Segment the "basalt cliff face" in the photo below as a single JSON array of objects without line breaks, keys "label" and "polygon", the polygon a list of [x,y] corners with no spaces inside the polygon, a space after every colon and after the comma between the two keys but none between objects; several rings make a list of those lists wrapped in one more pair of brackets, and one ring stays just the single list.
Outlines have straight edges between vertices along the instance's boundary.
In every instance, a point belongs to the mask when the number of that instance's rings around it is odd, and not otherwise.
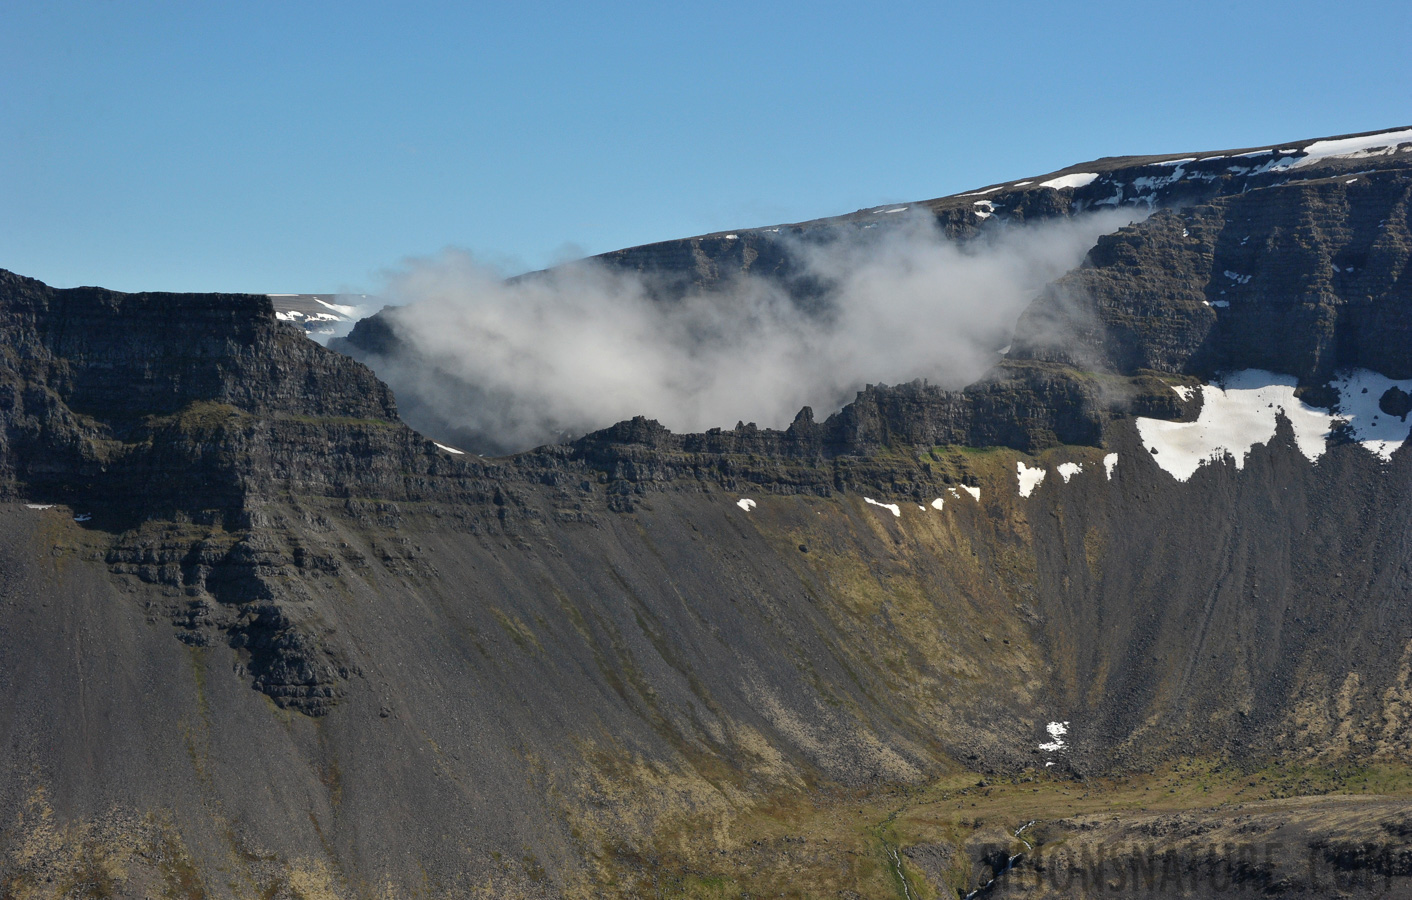
[{"label": "basalt cliff face", "polygon": [[[0,887],[6,897],[959,896],[990,881],[1018,896],[1209,896],[1239,886],[1284,896],[1376,896],[1412,873],[1407,802],[1412,745],[1412,458],[1407,453],[1411,136],[1384,139],[1197,156],[1108,161],[929,205],[952,233],[1109,201],[1155,206],[1153,216],[1100,240],[1084,264],[1045,290],[1021,319],[1010,354],[983,380],[957,392],[921,383],[870,387],[822,422],[806,409],[786,431],[741,427],[679,436],[642,417],[558,446],[493,460],[453,451],[408,429],[372,371],[280,322],[267,297],[62,290],[0,273],[0,751]],[[692,284],[729,265],[789,269],[744,233],[619,252],[615,264],[660,267]],[[867,211],[818,227],[860,227],[888,214]]]}]

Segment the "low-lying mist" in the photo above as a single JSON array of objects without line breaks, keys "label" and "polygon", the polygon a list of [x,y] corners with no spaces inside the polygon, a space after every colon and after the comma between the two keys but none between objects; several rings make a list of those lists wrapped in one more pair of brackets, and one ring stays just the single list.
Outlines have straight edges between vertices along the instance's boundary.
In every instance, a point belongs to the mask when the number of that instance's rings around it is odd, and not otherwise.
[{"label": "low-lying mist", "polygon": [[432,437],[487,455],[510,452],[571,438],[639,414],[655,418],[674,431],[698,431],[750,420],[764,427],[785,427],[804,404],[824,415],[839,408],[866,383],[895,383],[923,377],[945,387],[961,387],[983,374],[1007,343],[1017,317],[1043,285],[1079,264],[1096,239],[1135,218],[1130,210],[1000,228],[965,242],[946,240],[930,215],[810,241],[793,240],[787,249],[797,274],[788,281],[740,275],[719,288],[666,300],[652,278],[586,259],[512,281],[460,249],[409,261],[388,276],[384,295],[397,306],[384,312],[401,345],[397,353],[381,356],[358,352],[394,390],[408,424]]}]

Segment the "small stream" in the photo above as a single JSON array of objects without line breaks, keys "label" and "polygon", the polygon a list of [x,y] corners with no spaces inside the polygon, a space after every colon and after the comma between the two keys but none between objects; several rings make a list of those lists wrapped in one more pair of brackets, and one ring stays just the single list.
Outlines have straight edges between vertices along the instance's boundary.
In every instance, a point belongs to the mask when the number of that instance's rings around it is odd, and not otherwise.
[{"label": "small stream", "polygon": [[1018,861],[1022,859],[1025,854],[1021,853],[1009,857],[1005,866],[991,879],[981,886],[964,896],[963,900],[972,900],[988,893],[996,886],[1000,879],[1012,869]]},{"label": "small stream", "polygon": [[915,895],[912,894],[908,880],[903,870],[899,852],[895,847],[888,846],[887,849],[892,858],[898,877],[902,884],[906,900],[914,900]]},{"label": "small stream", "polygon": [[[1018,853],[1008,857],[1006,864],[987,882],[964,896],[963,900],[971,900],[984,896],[993,890],[1003,876],[1013,869],[1016,864],[1023,858],[1024,853]],[[1021,836],[1025,830],[1036,824],[1036,820],[1032,820],[1022,826],[1014,832],[1014,837],[1024,844],[1027,850],[1033,850],[1032,845]]]},{"label": "small stream", "polygon": [[1036,820],[1031,820],[1015,831],[1014,836],[1025,844],[1027,850],[1033,850],[1032,845],[1026,840],[1021,837],[1022,832],[1036,824]]}]

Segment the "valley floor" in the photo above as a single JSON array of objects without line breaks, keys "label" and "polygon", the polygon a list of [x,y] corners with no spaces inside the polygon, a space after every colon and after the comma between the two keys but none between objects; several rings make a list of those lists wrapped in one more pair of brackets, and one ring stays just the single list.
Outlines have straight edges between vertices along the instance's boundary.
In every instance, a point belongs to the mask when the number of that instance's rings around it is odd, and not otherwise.
[{"label": "valley floor", "polygon": [[1039,774],[987,779],[970,772],[940,779],[920,788],[875,794],[784,795],[738,819],[723,842],[705,823],[688,823],[661,835],[651,853],[601,857],[604,891],[624,896],[675,898],[785,897],[789,898],[1112,897],[1219,896],[1412,897],[1412,770],[1402,766],[1333,768],[1277,766],[1255,770],[1189,759],[1156,771],[1115,778],[1073,780]]}]

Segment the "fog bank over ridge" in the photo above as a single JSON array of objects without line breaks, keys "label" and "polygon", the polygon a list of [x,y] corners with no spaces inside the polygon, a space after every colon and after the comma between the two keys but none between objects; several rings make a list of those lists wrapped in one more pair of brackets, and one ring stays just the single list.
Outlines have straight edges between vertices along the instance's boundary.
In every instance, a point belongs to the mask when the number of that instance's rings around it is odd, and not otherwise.
[{"label": "fog bank over ridge", "polygon": [[764,427],[784,427],[805,404],[827,415],[866,383],[926,380],[957,389],[981,375],[1009,341],[1016,318],[1042,286],[1080,263],[1097,238],[1143,215],[1129,209],[999,228],[965,241],[947,240],[930,215],[916,215],[884,227],[832,234],[822,241],[784,238],[794,270],[786,279],[746,275],[666,301],[656,277],[585,260],[510,281],[463,249],[408,261],[388,275],[384,295],[397,306],[383,313],[400,346],[394,354],[357,353],[394,389],[404,418],[419,431],[480,453],[506,453],[570,438],[638,414],[656,418],[675,431],[702,431],[750,420]]}]

